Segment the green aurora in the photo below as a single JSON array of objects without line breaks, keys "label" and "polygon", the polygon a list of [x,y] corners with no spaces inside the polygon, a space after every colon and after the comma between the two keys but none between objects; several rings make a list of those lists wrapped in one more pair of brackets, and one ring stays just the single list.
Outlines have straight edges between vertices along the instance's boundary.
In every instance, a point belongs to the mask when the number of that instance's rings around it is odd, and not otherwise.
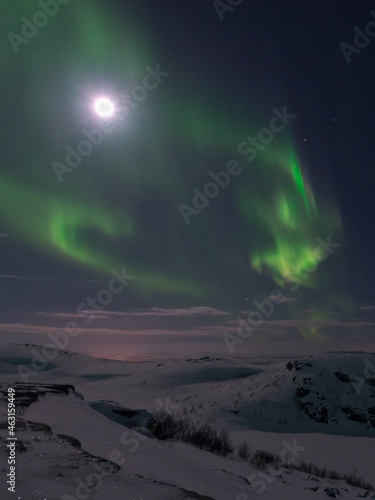
[{"label": "green aurora", "polygon": [[[132,112],[124,123],[115,122],[116,128],[88,157],[59,183],[51,166],[53,161],[64,162],[66,145],[75,147],[82,138],[82,129],[94,128],[96,124],[86,108],[94,93],[108,89],[115,96],[142,82],[146,67],[160,63],[165,72],[170,70],[154,53],[151,39],[147,40],[147,27],[130,14],[127,19],[116,20],[104,3],[71,2],[60,6],[60,12],[15,54],[10,45],[1,44],[1,60],[12,76],[4,79],[10,91],[14,77],[24,65],[30,68],[30,81],[20,83],[20,94],[15,113],[22,126],[17,132],[12,157],[5,161],[0,180],[0,202],[3,218],[14,238],[48,256],[104,274],[125,266],[129,273],[137,277],[131,285],[141,296],[150,298],[175,296],[204,303],[228,293],[211,278],[226,268],[222,285],[247,280],[241,285],[256,296],[259,273],[281,288],[307,272],[294,295],[312,298],[321,310],[320,318],[332,310],[347,311],[346,293],[342,285],[338,291],[336,276],[346,274],[342,255],[336,255],[316,266],[317,238],[344,242],[340,216],[333,197],[314,192],[305,164],[301,165],[293,136],[293,123],[250,162],[236,152],[238,144],[250,133],[254,135],[265,125],[256,109],[245,119],[225,111],[215,99],[200,95],[193,85],[188,97],[173,80],[173,73]],[[243,171],[187,227],[178,209],[179,202],[191,204],[193,188],[203,189],[210,170],[220,171],[231,158],[239,161]],[[13,7],[5,9],[5,23],[10,31],[21,33],[21,16],[31,17],[35,11],[35,2],[9,3]],[[237,221],[231,231],[221,234],[224,198],[232,217]],[[61,43],[71,56],[61,60],[58,55]],[[112,33],[115,23],[122,26],[115,43]],[[292,304],[290,314],[297,314],[296,306]],[[203,263],[208,260],[212,262],[208,270]],[[319,335],[310,330],[303,335]]]}]

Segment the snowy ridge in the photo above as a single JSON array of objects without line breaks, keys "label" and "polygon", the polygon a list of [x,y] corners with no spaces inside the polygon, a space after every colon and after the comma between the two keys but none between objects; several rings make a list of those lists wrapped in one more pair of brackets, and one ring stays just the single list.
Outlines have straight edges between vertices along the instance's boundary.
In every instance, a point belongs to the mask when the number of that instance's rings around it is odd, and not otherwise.
[{"label": "snowy ridge", "polygon": [[[200,500],[245,500],[256,498],[272,499],[375,498],[374,493],[348,484],[341,479],[323,478],[297,469],[302,460],[324,468],[334,447],[346,449],[350,442],[351,457],[335,455],[335,468],[350,472],[353,466],[371,483],[374,464],[373,444],[374,429],[369,418],[366,423],[350,419],[342,408],[348,407],[370,416],[374,392],[367,362],[374,362],[374,356],[369,354],[327,354],[317,357],[290,359],[259,359],[203,358],[189,359],[184,362],[156,362],[134,363],[96,359],[76,354],[64,352],[54,360],[54,366],[35,375],[35,380],[27,383],[19,381],[17,358],[26,364],[31,348],[18,346],[4,352],[0,362],[4,375],[1,389],[4,395],[8,386],[18,387],[25,397],[37,394],[29,405],[23,405],[23,415],[18,417],[17,432],[17,496],[22,500],[76,500],[81,498],[102,500],[107,497],[116,500],[177,500],[189,498]],[[154,416],[161,410],[168,412],[177,418],[185,416],[196,422],[209,422],[212,428],[228,430],[236,448],[233,453],[225,457],[203,451],[189,444],[176,441],[161,441],[151,436],[158,419]],[[237,457],[237,447],[243,439],[248,441],[253,456],[256,449],[265,449],[282,458],[280,465],[260,468]],[[318,439],[325,452],[314,456],[314,446]],[[329,420],[322,422],[314,417],[321,415],[325,404]],[[4,447],[6,437],[6,424],[1,424],[0,435]],[[3,398],[1,409],[5,417],[5,402]],[[306,408],[316,408],[312,415]],[[356,463],[356,456],[364,458]]]}]

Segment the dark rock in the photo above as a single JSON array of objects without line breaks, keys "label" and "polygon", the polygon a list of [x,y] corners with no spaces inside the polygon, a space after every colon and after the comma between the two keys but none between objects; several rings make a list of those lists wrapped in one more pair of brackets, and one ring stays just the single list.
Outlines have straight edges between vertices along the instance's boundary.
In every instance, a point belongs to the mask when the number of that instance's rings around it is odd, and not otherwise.
[{"label": "dark rock", "polygon": [[69,444],[78,449],[81,449],[81,444],[79,440],[75,438],[68,435],[61,434],[57,434],[58,437],[63,440],[69,442]]},{"label": "dark rock", "polygon": [[337,498],[337,496],[340,496],[340,492],[338,488],[329,488],[327,487],[324,491],[326,492],[329,497]]},{"label": "dark rock", "polygon": [[354,409],[351,407],[346,405],[340,407],[342,411],[346,416],[347,419],[353,421],[358,422],[361,424],[367,423],[368,421],[367,417],[358,409]]},{"label": "dark rock", "polygon": [[334,373],[334,374],[339,381],[346,383],[351,383],[351,381],[350,377],[346,374],[343,373],[339,371],[335,372]]},{"label": "dark rock", "polygon": [[311,390],[307,389],[302,386],[299,386],[297,389],[297,396],[298,398],[302,398],[307,395],[311,393]]}]

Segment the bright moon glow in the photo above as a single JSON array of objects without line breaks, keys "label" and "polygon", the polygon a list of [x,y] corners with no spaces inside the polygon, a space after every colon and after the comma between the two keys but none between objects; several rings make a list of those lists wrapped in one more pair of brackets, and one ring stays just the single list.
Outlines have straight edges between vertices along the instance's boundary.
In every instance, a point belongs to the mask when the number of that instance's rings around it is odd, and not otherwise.
[{"label": "bright moon glow", "polygon": [[112,116],[114,112],[114,106],[112,102],[107,98],[103,97],[96,100],[94,105],[95,109],[95,110],[99,116],[106,117]]}]

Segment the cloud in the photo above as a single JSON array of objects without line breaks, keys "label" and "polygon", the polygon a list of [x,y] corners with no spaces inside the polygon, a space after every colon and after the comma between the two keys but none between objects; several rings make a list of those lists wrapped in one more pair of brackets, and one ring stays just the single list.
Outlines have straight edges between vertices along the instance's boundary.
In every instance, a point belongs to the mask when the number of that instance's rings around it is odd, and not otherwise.
[{"label": "cloud", "polygon": [[[197,327],[196,330],[209,332],[216,335],[222,335],[225,333],[231,333],[236,335],[237,333],[238,321],[228,321],[225,325],[221,325],[207,326]],[[261,326],[253,329],[255,331],[260,332],[265,333],[263,332],[272,333],[286,333],[286,330],[279,329],[269,328],[267,322],[262,324],[266,326]]]},{"label": "cloud", "polygon": [[[155,337],[162,336],[183,337],[190,336],[199,337],[203,334],[195,329],[176,330],[174,329],[156,329],[128,330],[104,328],[81,328],[78,326],[80,333],[71,340],[73,340],[81,335],[89,334],[106,335],[111,334],[136,337],[143,336]],[[64,327],[32,325],[21,323],[0,323],[0,332],[19,334],[28,334],[33,335],[38,334],[45,335],[52,334],[64,331]],[[212,331],[213,335],[216,332]]]},{"label": "cloud", "polygon": [[[206,306],[199,306],[195,307],[176,309],[151,308],[147,310],[123,311],[125,312],[113,311],[96,311],[95,315],[95,319],[108,319],[116,317],[145,317],[149,316],[168,317],[179,317],[202,316],[231,316],[230,313]],[[87,310],[85,315],[83,309],[81,314],[58,312],[47,312],[25,313],[23,315],[32,315],[48,317],[58,319],[76,319],[80,317],[87,318],[87,314],[93,310]]]},{"label": "cloud", "polygon": [[0,278],[6,279],[25,280],[42,280],[53,279],[50,277],[40,277],[42,276],[36,277],[29,277],[23,276],[9,275],[3,274],[5,275],[0,275]]},{"label": "cloud", "polygon": [[[282,303],[290,303],[299,302],[300,299],[299,299],[295,297],[287,296],[284,294],[283,293]],[[265,298],[267,298],[272,300],[273,296],[269,296]]]},{"label": "cloud", "polygon": [[[89,315],[92,310],[84,310],[80,313],[55,312],[46,312],[24,313],[21,315],[25,316],[33,316],[46,317],[56,319],[70,320],[71,319],[75,320],[80,319],[87,319]],[[108,319],[109,316],[104,312],[99,312],[95,311],[95,319]]]},{"label": "cloud", "polygon": [[368,321],[358,321],[346,322],[338,320],[315,320],[289,319],[279,320],[270,321],[264,320],[266,321],[262,324],[266,324],[270,327],[274,326],[291,327],[297,328],[310,326],[327,327],[353,328],[358,327],[375,327],[375,323]]},{"label": "cloud", "polygon": [[194,316],[198,315],[205,316],[230,316],[230,313],[206,306],[199,306],[195,307],[176,309],[172,309],[152,308],[146,311],[134,311],[122,314],[130,316],[173,316],[177,317],[182,316]]}]

